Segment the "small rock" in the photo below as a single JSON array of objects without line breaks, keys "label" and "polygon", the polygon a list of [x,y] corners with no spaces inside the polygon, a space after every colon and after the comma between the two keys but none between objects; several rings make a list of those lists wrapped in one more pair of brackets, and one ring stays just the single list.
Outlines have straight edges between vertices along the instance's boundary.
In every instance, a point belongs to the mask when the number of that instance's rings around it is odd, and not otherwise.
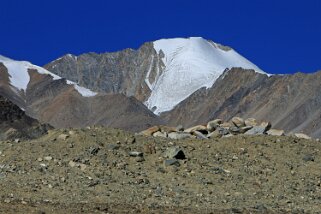
[{"label": "small rock", "polygon": [[267,134],[273,136],[284,136],[285,134],[284,130],[272,129],[271,129],[267,131]]},{"label": "small rock", "polygon": [[186,158],[184,153],[183,150],[178,147],[170,147],[169,149],[168,147],[165,153],[165,156],[166,158],[175,159],[173,158],[178,159],[184,159]]},{"label": "small rock", "polygon": [[301,139],[305,139],[310,140],[311,138],[311,137],[305,134],[301,133],[295,133],[294,136]]},{"label": "small rock", "polygon": [[60,134],[58,137],[59,140],[63,140],[64,141],[68,139],[69,137],[69,135],[65,134]]},{"label": "small rock", "polygon": [[241,134],[243,134],[254,127],[250,126],[245,126],[243,127],[242,127],[239,129]]},{"label": "small rock", "polygon": [[190,138],[193,136],[189,133],[181,132],[173,132],[168,134],[168,138],[179,140]]},{"label": "small rock", "polygon": [[109,144],[108,143],[107,148],[109,151],[117,150],[121,147],[119,145],[115,144]]},{"label": "small rock", "polygon": [[171,166],[175,166],[179,167],[180,165],[179,161],[176,159],[168,159],[164,161],[165,168],[166,167]]},{"label": "small rock", "polygon": [[43,158],[45,159],[43,160],[50,161],[53,159],[51,156],[47,156]]},{"label": "small rock", "polygon": [[153,136],[156,137],[160,137],[167,138],[167,136],[168,136],[166,132],[165,133],[158,131],[154,133]]},{"label": "small rock", "polygon": [[143,157],[143,153],[142,152],[132,151],[128,153],[130,154],[129,155],[132,157]]},{"label": "small rock", "polygon": [[20,143],[20,138],[19,140],[18,138],[13,141],[16,143]]},{"label": "small rock", "polygon": [[144,157],[140,156],[136,157],[135,161],[136,159],[136,162],[141,162],[145,161]]},{"label": "small rock", "polygon": [[38,158],[37,161],[42,162],[44,160],[42,158]]},{"label": "small rock", "polygon": [[307,162],[310,161],[314,161],[314,156],[310,154],[306,154],[303,158],[303,160]]},{"label": "small rock", "polygon": [[251,127],[256,126],[257,126],[257,122],[256,119],[252,118],[249,118],[244,121],[246,126],[253,126]]},{"label": "small rock", "polygon": [[97,155],[98,151],[99,153],[100,148],[96,147],[90,147],[89,149],[89,153],[92,155]]},{"label": "small rock", "polygon": [[68,165],[73,168],[73,167],[77,166],[77,163],[73,161],[69,161]]},{"label": "small rock", "polygon": [[213,132],[208,134],[207,137],[210,138],[220,138],[224,135],[218,130],[216,130]]},{"label": "small rock", "polygon": [[236,127],[240,128],[245,126],[245,123],[243,119],[239,117],[233,117],[231,121],[232,121],[232,122]]}]

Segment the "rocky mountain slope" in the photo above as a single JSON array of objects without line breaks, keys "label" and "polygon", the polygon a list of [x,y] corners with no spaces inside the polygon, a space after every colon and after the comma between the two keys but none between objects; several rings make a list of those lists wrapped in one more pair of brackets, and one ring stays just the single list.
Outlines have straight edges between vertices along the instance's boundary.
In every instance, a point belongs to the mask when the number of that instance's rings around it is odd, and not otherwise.
[{"label": "rocky mountain slope", "polygon": [[232,49],[202,38],[193,37],[185,39],[181,38],[173,39],[165,39],[147,43],[143,45],[137,50],[127,49],[121,52],[98,54],[92,53],[75,56],[69,54],[46,65],[45,68],[58,75],[71,80],[93,90],[100,91],[118,93],[123,93],[127,96],[134,96],[157,114],[170,110],[197,90],[203,87],[211,87],[217,78],[222,74],[225,69],[235,67],[240,67],[257,70],[257,72],[264,73],[256,66],[247,60]]},{"label": "rocky mountain slope", "polygon": [[42,135],[47,133],[47,130],[53,128],[48,125],[42,125],[36,120],[26,115],[24,111],[22,110],[16,105],[6,98],[0,95],[0,140],[6,140],[13,139],[15,140],[36,138]]},{"label": "rocky mountain slope", "polygon": [[299,73],[292,75],[274,75],[269,77],[265,75],[249,70],[236,68],[225,72],[215,83],[210,89],[203,88],[199,90],[182,102],[171,111],[160,115],[171,125],[178,124],[182,124],[188,127],[200,123],[206,123],[209,119],[220,118],[228,120],[235,116],[245,117],[243,118],[252,117],[261,120],[268,120],[277,128],[286,130],[288,132],[299,132],[301,131],[314,137],[321,137],[321,84],[321,72],[310,74]]},{"label": "rocky mountain slope", "polygon": [[9,99],[23,109],[25,109],[26,114],[43,122],[48,123],[56,127],[83,127],[96,124],[121,128],[128,130],[137,131],[147,127],[154,123],[159,124],[162,122],[141,103],[132,97],[130,98],[120,94],[99,94],[88,89],[84,88],[73,82],[62,78],[44,69],[26,62],[15,61],[4,57],[0,57],[0,95]]}]

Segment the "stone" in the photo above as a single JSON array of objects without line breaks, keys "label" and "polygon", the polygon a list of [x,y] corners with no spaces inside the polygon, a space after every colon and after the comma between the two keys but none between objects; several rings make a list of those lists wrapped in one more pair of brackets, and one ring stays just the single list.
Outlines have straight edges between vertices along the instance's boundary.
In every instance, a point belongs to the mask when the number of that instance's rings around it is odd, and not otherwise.
[{"label": "stone", "polygon": [[246,135],[262,135],[264,134],[266,129],[264,128],[266,127],[258,126],[254,126],[253,128],[245,132]]},{"label": "stone", "polygon": [[284,136],[285,134],[284,130],[272,129],[271,129],[267,131],[267,134],[273,136]]},{"label": "stone", "polygon": [[260,126],[265,128],[265,131],[264,132],[268,131],[271,127],[271,123],[269,122],[262,122],[260,125]]},{"label": "stone", "polygon": [[219,128],[219,126],[222,122],[222,120],[218,119],[210,121],[207,123],[207,129],[209,132],[213,132],[218,126]]},{"label": "stone", "polygon": [[301,133],[295,133],[294,136],[301,139],[305,139],[310,140],[311,138],[311,137],[305,134]]},{"label": "stone", "polygon": [[168,134],[168,138],[179,140],[190,138],[193,136],[189,133],[181,132],[173,132]]},{"label": "stone", "polygon": [[53,159],[51,156],[47,156],[43,158],[45,159],[43,160],[50,161]]},{"label": "stone", "polygon": [[240,128],[239,129],[240,133],[243,134],[254,127],[250,126],[245,126]]},{"label": "stone", "polygon": [[221,126],[219,127],[223,128],[228,129],[233,126],[235,126],[231,123],[229,122],[225,122],[219,125]]},{"label": "stone", "polygon": [[164,160],[164,163],[165,167],[171,166],[175,166],[179,167],[180,165],[179,161],[176,159],[166,159],[168,160]]},{"label": "stone", "polygon": [[121,147],[119,145],[113,144],[109,144],[108,143],[107,148],[109,151],[117,150]]},{"label": "stone", "polygon": [[142,152],[132,151],[128,153],[130,154],[129,155],[132,157],[140,157],[138,156],[142,157],[143,155],[143,153]]},{"label": "stone", "polygon": [[168,135],[165,131],[165,133],[158,131],[153,134],[154,137],[160,137],[167,138]]},{"label": "stone", "polygon": [[231,121],[232,121],[232,122],[235,126],[241,128],[239,127],[243,127],[246,126],[244,121],[245,120],[239,117],[233,117]]},{"label": "stone", "polygon": [[165,156],[166,158],[175,159],[184,159],[186,158],[184,153],[183,150],[178,147],[169,147],[165,152]]},{"label": "stone", "polygon": [[58,137],[59,140],[63,140],[64,141],[68,139],[69,137],[69,135],[65,134],[60,134]]},{"label": "stone", "polygon": [[249,118],[244,121],[246,126],[253,126],[251,127],[256,126],[257,126],[257,122],[256,119],[252,118]]},{"label": "stone", "polygon": [[151,127],[145,130],[140,132],[140,134],[147,136],[151,136],[156,132],[160,131],[160,127],[158,126],[154,126],[152,127]]},{"label": "stone", "polygon": [[303,158],[303,160],[307,162],[310,161],[314,161],[314,156],[310,154],[306,154]]},{"label": "stone", "polygon": [[206,127],[202,125],[196,125],[198,126],[191,127],[185,130],[185,132],[189,133],[193,133],[195,131],[207,131],[207,127]]},{"label": "stone", "polygon": [[239,134],[240,132],[240,128],[236,127],[237,126],[233,126],[229,128],[229,130],[230,134],[235,135]]},{"label": "stone", "polygon": [[178,125],[176,128],[177,133],[178,132],[180,132],[184,131],[184,129],[183,125]]},{"label": "stone", "polygon": [[202,139],[207,139],[209,138],[202,133],[198,131],[194,131],[193,133],[197,138]]},{"label": "stone", "polygon": [[158,126],[160,127],[160,131],[164,133],[167,133],[176,132],[176,127],[172,127],[166,126],[160,125],[162,126]]},{"label": "stone", "polygon": [[224,135],[218,130],[216,130],[213,132],[208,134],[207,137],[210,138],[220,138]]},{"label": "stone", "polygon": [[68,163],[71,168],[72,166],[72,168],[78,165],[77,164],[77,163],[73,161],[69,161],[69,163]]}]

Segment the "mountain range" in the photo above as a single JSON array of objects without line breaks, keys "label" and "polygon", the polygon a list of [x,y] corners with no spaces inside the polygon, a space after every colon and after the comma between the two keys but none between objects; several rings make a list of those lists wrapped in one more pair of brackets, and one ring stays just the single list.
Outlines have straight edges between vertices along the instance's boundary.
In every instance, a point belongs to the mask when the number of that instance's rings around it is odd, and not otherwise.
[{"label": "mountain range", "polygon": [[186,38],[166,39],[145,43],[138,50],[128,49],[112,53],[88,53],[77,56],[69,54],[55,60],[42,67],[36,66],[28,62],[14,60],[4,57],[0,57],[0,95],[17,105],[29,116],[36,119],[42,123],[48,123],[56,128],[75,127],[83,127],[91,125],[102,125],[134,131],[138,131],[153,125],[159,124],[192,126],[217,118],[228,120],[235,116],[246,117],[253,117],[259,120],[268,120],[272,122],[273,126],[291,132],[303,132],[314,137],[321,137],[321,84],[321,71],[310,74],[299,73],[288,75],[271,75],[265,72],[231,48],[199,37]]}]

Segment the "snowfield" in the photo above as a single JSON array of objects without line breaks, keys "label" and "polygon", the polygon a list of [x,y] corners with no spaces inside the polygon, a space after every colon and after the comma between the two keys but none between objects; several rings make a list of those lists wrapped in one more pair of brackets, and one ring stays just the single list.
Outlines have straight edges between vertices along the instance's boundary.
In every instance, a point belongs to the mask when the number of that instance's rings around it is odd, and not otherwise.
[{"label": "snowfield", "polygon": [[[163,52],[165,56],[163,60],[165,67],[162,74],[158,78],[153,85],[151,95],[145,103],[146,106],[150,109],[156,109],[153,113],[158,114],[171,110],[179,103],[188,97],[197,90],[203,87],[210,88],[216,80],[224,71],[226,69],[234,67],[241,67],[247,69],[253,69],[257,72],[267,74],[263,71],[232,49],[228,50],[222,48],[217,44],[199,37],[193,37],[191,38],[186,38],[166,39],[158,40],[153,43],[155,49],[157,53]],[[149,88],[152,84],[148,84]]]},{"label": "snowfield", "polygon": [[[29,69],[33,69],[37,70],[37,72],[41,74],[45,74],[49,75],[53,77],[53,80],[57,80],[62,79],[62,78],[56,75],[41,67],[34,65],[29,62],[25,61],[16,61],[0,55],[0,62],[3,63],[8,70],[9,78],[11,85],[19,90],[21,90],[26,91],[30,78],[28,71]],[[75,90],[77,90],[82,96],[87,97],[91,97],[97,95],[97,93],[90,90],[86,88],[82,87],[75,83],[71,81],[67,80],[66,83],[74,86]]]}]

